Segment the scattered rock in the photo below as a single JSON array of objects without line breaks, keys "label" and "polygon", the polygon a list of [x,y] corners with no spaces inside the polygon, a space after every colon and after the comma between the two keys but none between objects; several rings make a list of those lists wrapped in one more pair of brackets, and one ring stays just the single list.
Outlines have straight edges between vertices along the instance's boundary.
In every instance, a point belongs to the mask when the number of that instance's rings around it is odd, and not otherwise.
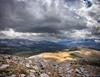
[{"label": "scattered rock", "polygon": [[20,77],[25,77],[25,74],[21,74]]},{"label": "scattered rock", "polygon": [[11,77],[15,77],[17,76],[13,74],[12,76],[11,74]]},{"label": "scattered rock", "polygon": [[50,77],[45,73],[43,73],[39,76],[42,77]]},{"label": "scattered rock", "polygon": [[9,64],[4,64],[0,66],[0,70],[3,70],[7,68],[8,66],[9,68]]}]

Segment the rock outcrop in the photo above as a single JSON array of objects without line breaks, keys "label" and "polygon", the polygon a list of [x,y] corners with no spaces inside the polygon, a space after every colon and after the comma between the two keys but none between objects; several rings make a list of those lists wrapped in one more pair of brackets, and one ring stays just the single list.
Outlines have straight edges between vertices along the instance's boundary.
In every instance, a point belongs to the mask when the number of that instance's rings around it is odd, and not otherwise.
[{"label": "rock outcrop", "polygon": [[87,50],[81,50],[79,51],[64,52],[50,53],[44,53],[39,55],[28,57],[29,58],[24,57],[20,57],[12,55],[6,55],[0,54],[0,77],[100,77],[100,59],[99,57],[100,53],[99,51]]}]

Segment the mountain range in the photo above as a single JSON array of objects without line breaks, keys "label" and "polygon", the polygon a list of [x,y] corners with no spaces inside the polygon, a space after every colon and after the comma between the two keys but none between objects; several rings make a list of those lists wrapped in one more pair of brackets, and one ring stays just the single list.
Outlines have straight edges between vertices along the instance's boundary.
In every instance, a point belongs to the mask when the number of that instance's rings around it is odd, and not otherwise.
[{"label": "mountain range", "polygon": [[81,48],[89,48],[93,49],[100,50],[100,40],[98,39],[78,39],[80,40],[66,39],[68,40],[64,40],[57,42],[60,44],[64,45],[68,48],[76,48],[74,47]]},{"label": "mountain range", "polygon": [[60,51],[66,49],[81,48],[89,48],[93,49],[100,50],[100,42],[98,42],[92,39],[86,39],[76,40],[68,39],[56,42],[46,41],[45,40],[41,41],[35,41],[24,39],[0,39],[0,53],[7,54],[13,54],[22,52],[26,53],[24,52],[30,52],[35,54],[38,53],[49,52],[53,52]]},{"label": "mountain range", "polygon": [[17,53],[20,52],[31,52],[38,53],[39,51],[39,53],[44,51],[45,52],[52,51],[56,51],[61,50],[66,48],[66,46],[58,43],[47,41],[33,41],[25,39],[0,39],[0,53],[1,53],[5,54],[3,53],[10,54],[15,54],[17,51]]}]

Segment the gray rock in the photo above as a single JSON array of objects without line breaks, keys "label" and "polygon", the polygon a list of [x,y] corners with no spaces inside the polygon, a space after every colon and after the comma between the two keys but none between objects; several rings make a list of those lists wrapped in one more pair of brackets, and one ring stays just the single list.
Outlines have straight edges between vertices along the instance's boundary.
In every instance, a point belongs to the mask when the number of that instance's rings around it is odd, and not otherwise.
[{"label": "gray rock", "polygon": [[0,66],[0,70],[7,69],[5,68],[9,67],[9,64],[4,64]]},{"label": "gray rock", "polygon": [[50,77],[45,73],[43,73],[39,76],[42,77]]}]

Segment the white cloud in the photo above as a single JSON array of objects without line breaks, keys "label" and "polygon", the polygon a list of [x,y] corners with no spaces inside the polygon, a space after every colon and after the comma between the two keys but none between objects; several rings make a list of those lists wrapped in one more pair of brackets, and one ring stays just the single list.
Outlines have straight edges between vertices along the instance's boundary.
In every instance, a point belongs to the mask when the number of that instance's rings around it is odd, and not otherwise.
[{"label": "white cloud", "polygon": [[71,35],[72,38],[78,39],[82,38],[80,39],[84,39],[90,36],[88,35],[91,35],[91,32],[84,30],[74,30],[72,34]]},{"label": "white cloud", "polygon": [[[99,10],[100,6],[100,5],[99,5],[94,2],[100,2],[96,0],[92,0],[94,1],[90,0],[92,1],[93,5],[89,8],[88,9],[85,7],[83,7],[78,10],[76,10],[76,13],[81,16],[85,18],[86,18],[87,22],[87,27],[91,27],[89,28],[96,27],[100,27],[100,22],[99,24],[95,18],[97,17],[98,20],[100,17],[100,8]],[[93,15],[90,15],[91,14]]]},{"label": "white cloud", "polygon": [[97,39],[94,41],[98,41],[99,40],[96,40],[100,38],[94,35],[92,35],[92,32],[86,29],[82,30],[78,30],[66,31],[61,31],[61,32],[57,34],[51,33],[52,34],[44,33],[37,33],[23,32],[17,32],[12,29],[8,29],[10,30],[0,31],[0,36],[1,34],[0,38],[5,39],[9,39],[7,38],[12,39],[27,39],[35,41],[47,40],[48,42],[48,40],[51,41],[58,41],[64,39],[69,39],[67,38],[73,39],[77,39],[75,40],[82,39]]},{"label": "white cloud", "polygon": [[80,39],[93,38],[92,35],[92,33],[87,30],[71,30],[73,31],[68,31],[64,32],[64,36],[66,36],[66,38],[76,39]]},{"label": "white cloud", "polygon": [[55,37],[50,36],[52,37],[50,37],[47,33],[35,33],[25,32],[27,33],[21,32],[17,32],[13,30],[15,29],[10,29],[12,28],[9,29],[4,31],[0,31],[0,36],[1,34],[0,38],[3,39],[9,39],[7,38],[12,39],[27,39],[35,41],[39,41],[44,40],[54,41],[59,40]]},{"label": "white cloud", "polygon": [[100,40],[95,40],[95,42],[100,43]]},{"label": "white cloud", "polygon": [[5,36],[3,37],[12,38],[30,38],[31,36],[35,36],[33,37],[40,35],[42,33],[30,33],[26,32],[28,33],[18,32],[14,31],[14,29],[10,29],[12,28],[9,29],[4,31],[0,31],[0,34],[3,34]]}]

